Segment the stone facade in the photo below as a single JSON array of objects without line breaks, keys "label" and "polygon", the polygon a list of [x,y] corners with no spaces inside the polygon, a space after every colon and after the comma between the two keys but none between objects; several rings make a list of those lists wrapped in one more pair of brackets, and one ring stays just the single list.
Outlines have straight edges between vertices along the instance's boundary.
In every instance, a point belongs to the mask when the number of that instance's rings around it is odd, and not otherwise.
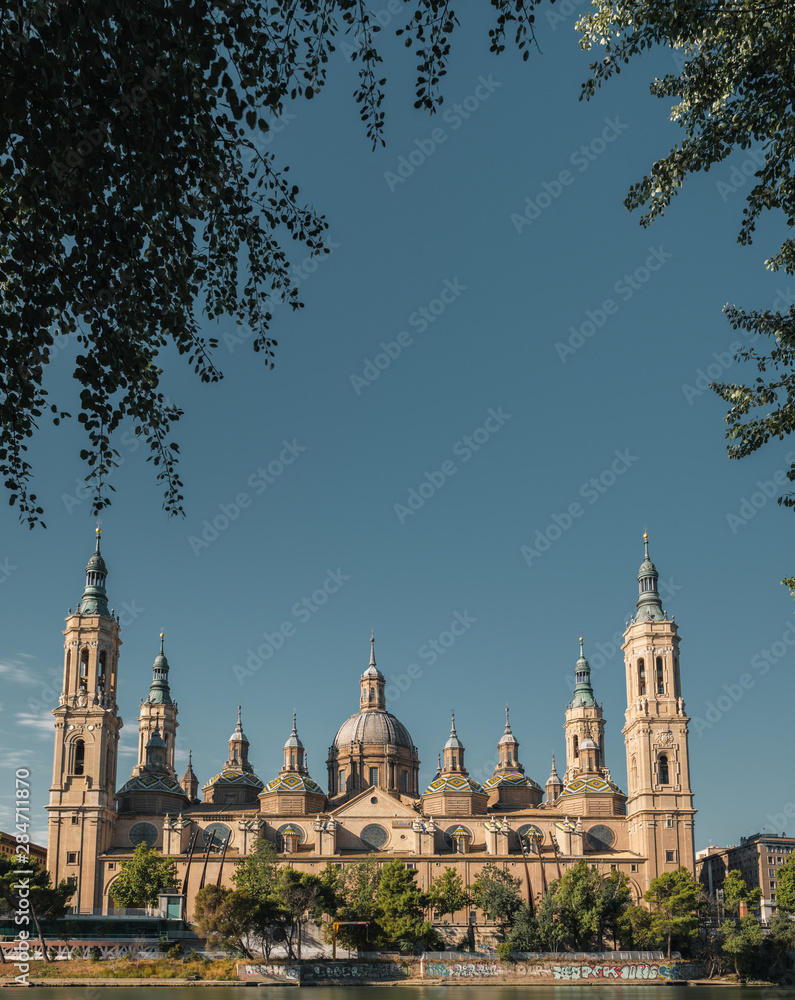
[{"label": "stone facade", "polygon": [[[254,772],[239,711],[226,762],[202,788],[190,764],[179,781],[173,766],[178,707],[171,696],[162,636],[149,694],[139,713],[139,754],[130,778],[117,790],[116,765],[120,720],[116,700],[120,624],[107,607],[105,566],[97,538],[80,607],[66,618],[63,692],[55,716],[54,774],[50,800],[49,867],[55,879],[68,878],[76,883],[75,911],[113,911],[109,891],[122,862],[142,840],[175,859],[190,916],[196,892],[205,884],[230,884],[234,868],[260,836],[271,840],[293,868],[318,873],[326,864],[349,865],[374,852],[385,859],[399,858],[418,871],[418,884],[425,889],[448,867],[454,867],[469,886],[488,862],[498,862],[519,879],[526,895],[536,896],[581,856],[604,872],[625,871],[638,900],[653,877],[682,865],[693,870],[693,809],[689,778],[687,723],[680,687],[677,625],[663,611],[657,587],[657,572],[646,554],[639,576],[638,613],[626,629],[627,710],[625,728],[629,787],[626,795],[613,780],[604,755],[604,714],[595,699],[581,639],[574,696],[565,713],[566,767],[562,780],[554,767],[544,789],[526,773],[507,712],[494,775],[482,786],[469,775],[454,717],[436,775],[423,792],[419,785],[419,752],[404,724],[387,711],[383,676],[376,664],[372,637],[370,662],[359,680],[359,710],[340,726],[328,755],[328,787],[325,792],[310,775],[294,717],[278,776],[265,784]],[[480,915],[456,914],[451,924],[463,926]]]}]

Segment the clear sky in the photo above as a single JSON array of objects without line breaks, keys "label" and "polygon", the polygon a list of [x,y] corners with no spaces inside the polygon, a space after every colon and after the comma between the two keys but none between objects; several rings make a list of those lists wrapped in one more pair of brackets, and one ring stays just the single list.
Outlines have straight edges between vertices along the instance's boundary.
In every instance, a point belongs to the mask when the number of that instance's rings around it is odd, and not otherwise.
[{"label": "clear sky", "polygon": [[[776,442],[740,463],[726,459],[722,402],[705,388],[711,378],[742,378],[723,304],[766,309],[795,301],[795,284],[763,268],[783,237],[782,219],[765,219],[751,248],[735,243],[754,159],[746,152],[688,182],[665,216],[645,231],[621,203],[630,185],[679,139],[665,102],[649,97],[647,80],[677,68],[671,52],[652,53],[587,103],[577,100],[590,58],[578,48],[575,20],[586,4],[569,1],[538,13],[539,46],[526,64],[512,50],[497,59],[488,52],[489,5],[466,5],[466,23],[456,31],[442,112],[433,118],[413,109],[414,59],[385,22],[387,149],[371,153],[354,102],[355,68],[339,46],[322,96],[290,107],[267,144],[290,166],[304,197],[328,217],[332,254],[300,270],[304,310],[275,309],[277,364],[271,373],[229,322],[215,327],[225,382],[204,387],[171,352],[162,357],[165,392],[187,412],[178,426],[188,517],[167,519],[149,462],[123,438],[113,506],[102,520],[110,602],[123,621],[119,705],[124,720],[119,785],[133,767],[138,704],[146,694],[162,628],[179,710],[179,772],[190,748],[202,785],[221,768],[240,703],[253,765],[265,782],[278,772],[294,708],[314,779],[326,786],[326,755],[338,726],[358,708],[358,678],[368,661],[371,628],[393,710],[413,735],[429,782],[454,709],[470,772],[483,781],[492,771],[507,702],[526,772],[543,785],[553,752],[564,763],[563,723],[581,631],[607,721],[607,762],[618,785],[627,788],[622,726],[626,699],[620,635],[634,608],[646,524],[666,606],[680,624],[682,687],[691,724],[690,749],[697,818],[696,847],[732,843],[763,828],[795,834],[792,779],[793,605],[779,579],[795,572],[791,538],[795,516],[774,503],[795,442]],[[22,762],[33,770],[34,832],[43,843],[54,734],[51,714],[62,681],[62,618],[78,603],[95,530],[77,456],[84,443],[75,424],[43,430],[32,449],[48,529],[28,531],[6,505],[2,515],[2,766],[5,770],[0,828],[10,829],[13,768]],[[78,345],[66,341],[52,363],[48,386],[75,406],[78,389],[68,373]]]}]

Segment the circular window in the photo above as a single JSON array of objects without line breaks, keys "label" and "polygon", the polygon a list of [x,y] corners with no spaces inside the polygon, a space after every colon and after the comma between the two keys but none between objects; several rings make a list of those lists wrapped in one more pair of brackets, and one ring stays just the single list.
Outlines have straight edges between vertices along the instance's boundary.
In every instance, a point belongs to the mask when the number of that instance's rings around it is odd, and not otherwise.
[{"label": "circular window", "polygon": [[294,823],[285,823],[277,829],[277,835],[280,839],[286,831],[290,830],[298,834],[298,843],[301,844],[305,841],[305,833],[301,827]]},{"label": "circular window", "polygon": [[141,843],[145,843],[147,847],[151,848],[156,843],[158,836],[158,830],[153,824],[146,822],[142,822],[134,824],[129,833],[129,839],[132,845],[136,846]]},{"label": "circular window", "polygon": [[534,840],[538,844],[544,844],[544,832],[541,828],[536,826],[532,823],[526,823],[516,831],[517,840],[532,844]]},{"label": "circular window", "polygon": [[470,837],[470,844],[472,841],[472,835],[470,830],[460,824],[456,824],[450,827],[443,833],[443,840],[447,849],[452,851],[456,848],[452,838],[452,833],[457,830],[462,829],[468,833]]},{"label": "circular window", "polygon": [[610,828],[604,825],[597,825],[589,829],[586,835],[587,843],[591,850],[598,851],[608,850],[614,845],[616,838],[615,832]]},{"label": "circular window", "polygon": [[377,804],[379,800],[378,799],[376,796],[372,796],[370,800],[371,804]]},{"label": "circular window", "polygon": [[381,850],[387,844],[389,837],[387,830],[379,824],[368,824],[361,832],[359,836],[363,843],[368,847],[374,850]]},{"label": "circular window", "polygon": [[224,843],[229,841],[231,831],[229,827],[222,823],[211,823],[203,830],[204,844],[219,849],[223,849]]}]

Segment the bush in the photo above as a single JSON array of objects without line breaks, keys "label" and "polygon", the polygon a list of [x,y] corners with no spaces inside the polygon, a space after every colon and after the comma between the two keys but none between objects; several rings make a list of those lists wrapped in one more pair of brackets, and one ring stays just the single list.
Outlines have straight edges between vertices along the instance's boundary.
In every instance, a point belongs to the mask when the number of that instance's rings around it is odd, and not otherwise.
[{"label": "bush", "polygon": [[181,957],[183,953],[182,945],[179,942],[175,942],[166,950],[165,954],[168,959],[177,959]]},{"label": "bush", "polygon": [[102,956],[100,947],[96,946],[92,946],[90,950],[89,955],[90,961],[97,962],[101,960]]},{"label": "bush", "polygon": [[507,942],[500,942],[496,948],[496,954],[499,959],[503,961],[513,961],[513,955],[511,945]]}]

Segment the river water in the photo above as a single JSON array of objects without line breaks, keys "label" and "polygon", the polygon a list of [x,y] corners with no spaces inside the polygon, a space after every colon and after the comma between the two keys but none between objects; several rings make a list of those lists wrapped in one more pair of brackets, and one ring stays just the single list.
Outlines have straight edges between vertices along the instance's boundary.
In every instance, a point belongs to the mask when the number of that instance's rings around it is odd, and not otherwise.
[{"label": "river water", "polygon": [[[673,991],[676,998],[686,988],[688,1000],[795,1000],[795,989],[776,988],[702,986],[678,987],[650,986],[529,985],[507,986],[445,984],[413,987],[405,986],[309,987],[311,1000],[343,1000],[349,996],[353,1000],[665,1000]],[[3,1000],[19,997],[28,1000],[58,1000],[59,996],[76,1000],[98,1000],[101,993],[104,1000],[239,1000],[245,1000],[255,994],[266,1000],[295,1000],[296,986],[268,986],[243,987],[213,986],[181,986],[169,987],[115,986],[104,989],[93,987],[47,987],[7,988],[2,991]]]}]

